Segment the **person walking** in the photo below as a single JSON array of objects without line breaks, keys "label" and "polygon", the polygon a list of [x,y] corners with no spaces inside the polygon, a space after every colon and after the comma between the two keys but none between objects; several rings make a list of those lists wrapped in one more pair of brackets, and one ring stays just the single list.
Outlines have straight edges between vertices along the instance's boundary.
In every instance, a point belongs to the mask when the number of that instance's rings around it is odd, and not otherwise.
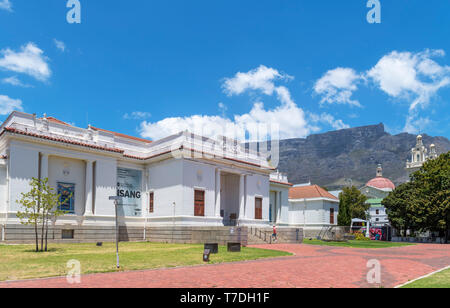
[{"label": "person walking", "polygon": [[277,240],[277,228],[275,224],[273,227],[273,231],[272,238],[275,243]]}]

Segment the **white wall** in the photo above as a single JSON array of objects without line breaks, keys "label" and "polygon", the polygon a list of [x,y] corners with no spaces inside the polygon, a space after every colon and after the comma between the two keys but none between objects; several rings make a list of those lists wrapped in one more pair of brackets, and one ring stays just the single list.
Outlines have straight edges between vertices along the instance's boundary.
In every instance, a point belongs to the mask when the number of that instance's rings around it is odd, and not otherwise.
[{"label": "white wall", "polygon": [[6,172],[6,166],[4,166],[0,165],[0,213],[5,213],[6,211],[7,189]]},{"label": "white wall", "polygon": [[[154,213],[149,213],[147,217],[154,217],[163,216],[165,217],[174,215],[174,208],[173,204],[175,201],[175,215],[188,215],[188,213],[183,206],[183,186],[182,188],[183,162],[181,159],[174,159],[154,164],[149,166],[148,170],[149,172],[148,176],[149,192],[154,191]],[[145,206],[144,209],[148,207],[149,206]]]},{"label": "white wall", "polygon": [[116,196],[117,178],[117,163],[115,159],[102,159],[96,161],[94,175],[95,173],[95,178],[93,186],[95,182],[95,187],[93,191],[95,197],[94,200],[94,211],[95,215],[108,216],[115,215],[115,209],[113,203],[109,199],[110,196]]},{"label": "white wall", "polygon": [[255,198],[259,197],[263,198],[263,217],[262,221],[269,221],[269,208],[270,204],[269,195],[269,176],[257,175],[247,175],[247,189],[246,212],[246,219],[255,219]]},{"label": "white wall", "polygon": [[37,178],[38,174],[39,152],[35,149],[11,142],[10,147],[9,159],[10,167],[10,207],[9,211],[13,212],[17,212],[20,206],[16,201],[21,199],[21,193],[29,191],[30,187],[29,184],[33,177]]},{"label": "white wall", "polygon": [[85,194],[86,172],[86,165],[85,161],[59,157],[51,156],[49,158],[49,185],[54,188],[56,193],[58,187],[57,182],[75,184],[75,196],[74,194],[75,202],[75,214],[79,216],[84,215],[86,200]]},{"label": "white wall", "polygon": [[201,163],[188,160],[183,160],[183,206],[185,215],[194,216],[194,191],[197,189],[205,191],[205,217],[215,217],[215,167],[211,165]]},{"label": "white wall", "polygon": [[[334,216],[334,224],[337,224],[337,221],[339,205],[337,202],[332,202],[324,200],[306,200],[306,211],[305,208],[305,203],[302,199],[302,201],[290,201],[291,205],[289,213],[289,220],[290,224],[296,225],[300,225],[304,224],[309,225],[326,225],[330,224],[330,209],[334,208],[335,211]],[[306,222],[305,219],[305,215],[306,217]]]}]

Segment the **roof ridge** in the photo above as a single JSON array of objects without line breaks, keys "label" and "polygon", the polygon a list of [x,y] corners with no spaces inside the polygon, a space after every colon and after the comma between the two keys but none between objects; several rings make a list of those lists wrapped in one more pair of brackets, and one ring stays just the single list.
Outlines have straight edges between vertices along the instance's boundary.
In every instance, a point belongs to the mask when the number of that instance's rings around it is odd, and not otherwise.
[{"label": "roof ridge", "polygon": [[120,137],[137,141],[148,143],[152,143],[152,141],[147,139],[137,137],[125,134],[112,131],[96,127],[95,127],[91,125],[90,127],[94,130],[96,130],[110,133],[118,137]]}]

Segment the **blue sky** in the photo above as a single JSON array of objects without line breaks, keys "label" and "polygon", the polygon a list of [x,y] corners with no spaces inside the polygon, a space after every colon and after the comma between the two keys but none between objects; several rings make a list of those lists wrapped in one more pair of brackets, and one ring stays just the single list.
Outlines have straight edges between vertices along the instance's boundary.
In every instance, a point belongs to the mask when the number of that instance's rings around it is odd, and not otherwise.
[{"label": "blue sky", "polygon": [[381,24],[369,24],[366,19],[368,9],[365,0],[329,1],[274,0],[180,1],[168,0],[130,1],[81,0],[81,24],[69,24],[66,19],[66,0],[0,0],[0,122],[13,108],[40,115],[44,113],[85,128],[88,123],[101,128],[157,139],[176,131],[198,125],[215,132],[218,125],[238,127],[263,122],[279,124],[281,138],[303,137],[313,133],[383,122],[390,133],[419,132],[450,137],[450,17],[450,2],[438,0],[381,0]]}]

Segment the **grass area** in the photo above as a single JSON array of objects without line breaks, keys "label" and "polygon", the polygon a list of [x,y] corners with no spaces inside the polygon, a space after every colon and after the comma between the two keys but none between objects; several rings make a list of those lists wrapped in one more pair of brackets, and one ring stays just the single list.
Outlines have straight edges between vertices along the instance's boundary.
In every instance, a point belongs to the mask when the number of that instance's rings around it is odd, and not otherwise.
[{"label": "grass area", "polygon": [[[33,245],[0,245],[0,281],[50,277],[66,275],[67,271],[66,265],[69,260],[74,259],[80,261],[82,274],[162,268],[203,264],[203,245],[185,244],[141,243],[120,243],[120,255],[121,269],[117,271],[116,266],[115,243],[104,243],[102,247],[98,247],[94,244],[50,244],[50,251],[46,253],[35,253]],[[228,253],[225,246],[220,246],[218,254],[210,255],[211,263],[233,262],[291,255],[290,253],[279,251],[242,247],[241,253]]]},{"label": "grass area", "polygon": [[403,288],[450,288],[450,269],[447,269],[447,270],[440,272],[426,278],[421,279],[402,287]]},{"label": "grass area", "polygon": [[377,241],[363,241],[351,240],[347,242],[328,242],[322,241],[315,239],[310,240],[305,238],[304,243],[305,244],[325,246],[347,247],[354,248],[382,248],[399,247],[415,245],[416,244],[406,243],[387,242]]}]

